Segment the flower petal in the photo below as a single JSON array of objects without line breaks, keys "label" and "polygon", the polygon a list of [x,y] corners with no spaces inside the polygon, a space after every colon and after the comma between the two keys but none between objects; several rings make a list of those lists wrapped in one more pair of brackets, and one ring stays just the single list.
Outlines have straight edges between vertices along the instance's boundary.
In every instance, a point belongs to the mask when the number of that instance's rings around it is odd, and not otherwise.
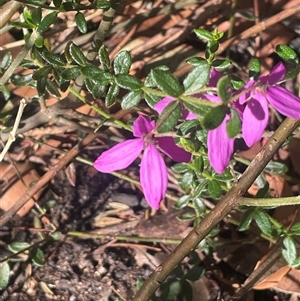
[{"label": "flower petal", "polygon": [[[239,97],[238,102],[242,105],[249,99],[251,95],[251,91],[247,91],[249,92],[244,93]],[[244,87],[237,92],[238,93],[240,93],[244,91],[242,90],[246,90],[252,87],[252,85],[254,90],[255,81],[251,80],[249,80]]]},{"label": "flower petal", "polygon": [[250,147],[256,142],[260,140],[262,136],[267,125],[269,116],[268,109],[268,104],[266,99],[264,95],[260,93],[256,93],[254,98],[249,101],[243,113],[243,118],[242,129],[243,137],[248,147]]},{"label": "flower petal", "polygon": [[268,83],[269,85],[273,85],[283,80],[286,74],[286,69],[283,63],[281,62],[279,62],[271,71],[267,76],[261,76],[259,77],[259,81],[263,83]]},{"label": "flower petal", "polygon": [[97,159],[94,163],[94,168],[101,172],[108,173],[115,171],[123,169],[129,166],[139,155],[143,149],[143,139],[133,139],[127,140],[116,145],[110,149],[102,153]]},{"label": "flower petal", "polygon": [[160,137],[155,139],[158,141],[158,145],[162,152],[163,152],[173,160],[177,162],[189,162],[191,158],[191,154],[183,149],[179,147],[175,144],[174,139],[170,137]]},{"label": "flower petal", "polygon": [[234,150],[234,139],[228,137],[226,130],[226,123],[229,119],[228,114],[218,128],[208,131],[207,145],[208,143],[208,155],[211,166],[215,169],[216,172],[220,174],[224,172],[229,163]]},{"label": "flower petal", "polygon": [[168,105],[173,101],[176,99],[172,97],[166,97],[164,98],[159,101],[154,105],[154,108],[160,115],[163,111],[167,106]]},{"label": "flower petal", "polygon": [[216,87],[219,80],[223,75],[221,72],[219,72],[213,68],[212,68],[210,72],[210,77],[209,81],[207,85],[209,87]]},{"label": "flower petal", "polygon": [[133,131],[133,135],[136,137],[141,137],[146,134],[148,134],[155,126],[155,121],[151,121],[151,119],[147,116],[139,115],[139,116],[133,123],[132,129]]},{"label": "flower petal", "polygon": [[296,119],[300,119],[300,99],[289,91],[279,86],[275,86],[273,87],[269,87],[267,90],[267,99],[277,111],[286,116],[289,117]]},{"label": "flower petal", "polygon": [[141,163],[140,172],[140,180],[146,200],[150,206],[155,209],[159,209],[160,203],[165,196],[167,190],[168,178],[167,169],[164,161],[161,155],[155,147],[155,146],[151,144],[145,149]]}]

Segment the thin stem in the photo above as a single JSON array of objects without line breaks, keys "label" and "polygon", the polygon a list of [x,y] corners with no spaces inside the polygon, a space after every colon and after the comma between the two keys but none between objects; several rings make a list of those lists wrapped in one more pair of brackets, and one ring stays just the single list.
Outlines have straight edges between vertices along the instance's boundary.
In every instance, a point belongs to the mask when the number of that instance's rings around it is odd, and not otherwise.
[{"label": "thin stem", "polygon": [[276,207],[292,205],[299,205],[300,203],[300,195],[291,197],[273,198],[247,198],[241,197],[239,201],[239,205],[244,206],[264,207]]}]

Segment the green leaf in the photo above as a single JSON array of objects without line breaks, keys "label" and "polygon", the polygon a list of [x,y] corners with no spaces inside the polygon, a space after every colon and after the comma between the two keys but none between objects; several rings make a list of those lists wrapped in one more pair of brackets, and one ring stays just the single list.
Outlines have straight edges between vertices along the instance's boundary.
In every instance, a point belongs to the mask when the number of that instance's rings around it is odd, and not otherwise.
[{"label": "green leaf", "polygon": [[81,74],[81,69],[77,66],[75,67],[69,68],[64,70],[61,74],[61,77],[66,80],[70,80],[75,79]]},{"label": "green leaf", "polygon": [[42,37],[41,35],[37,37],[35,41],[35,46],[39,48],[42,48],[44,45],[44,40],[43,35]]},{"label": "green leaf", "polygon": [[11,96],[11,92],[7,85],[3,85],[1,89],[1,91],[5,100],[7,101],[10,97]]},{"label": "green leaf", "polygon": [[272,226],[270,220],[268,216],[265,212],[260,210],[256,210],[254,213],[253,218],[262,232],[266,234],[271,235],[272,231]]},{"label": "green leaf", "polygon": [[23,10],[23,15],[25,20],[27,24],[31,26],[33,28],[37,27],[36,26],[32,20],[31,12],[29,10],[27,6],[25,6]]},{"label": "green leaf", "polygon": [[47,78],[46,81],[46,88],[49,92],[50,93],[58,97],[60,97],[61,96],[58,90],[58,88],[57,84],[53,81],[52,81]]},{"label": "green leaf", "polygon": [[94,80],[90,78],[85,78],[84,83],[85,81],[85,85],[88,91],[92,94],[93,98],[98,98],[102,97],[105,93],[106,89],[106,86],[100,85],[99,82]]},{"label": "green leaf", "polygon": [[240,131],[241,125],[241,121],[238,113],[235,109],[231,109],[231,118],[227,121],[226,126],[226,131],[228,135],[230,138],[234,138]]},{"label": "green leaf", "polygon": [[198,38],[199,38],[205,41],[210,41],[214,40],[214,38],[213,34],[208,31],[209,30],[201,29],[195,29],[194,31]]},{"label": "green leaf", "polygon": [[180,293],[181,299],[179,300],[186,301],[192,301],[193,299],[193,289],[191,285],[188,281],[186,281],[186,280],[182,282],[182,287]]},{"label": "green leaf", "polygon": [[230,78],[226,75],[225,75],[218,80],[217,87],[218,96],[219,96],[224,104],[228,103],[228,102],[230,99],[232,93],[231,88],[231,83]]},{"label": "green leaf", "polygon": [[30,257],[33,262],[35,265],[40,266],[44,265],[45,261],[44,255],[43,251],[39,248],[37,247],[33,247],[30,251]]},{"label": "green leaf", "polygon": [[200,64],[191,71],[184,80],[183,83],[185,89],[185,93],[190,93],[195,92],[206,85],[209,79],[210,72],[210,68],[209,64],[205,61],[204,60],[201,66]]},{"label": "green leaf", "polygon": [[5,261],[0,263],[0,290],[4,290],[8,285],[10,276],[10,267],[7,261]]},{"label": "green leaf", "polygon": [[32,82],[32,78],[33,74],[31,73],[32,74],[20,75],[15,75],[11,80],[11,82],[15,85],[19,87],[22,86],[28,85]]},{"label": "green leaf", "polygon": [[204,62],[207,63],[207,60],[203,59],[205,58],[198,57],[194,57],[189,59],[188,58],[187,63],[188,63],[194,66],[198,66],[203,64]]},{"label": "green leaf", "polygon": [[190,195],[184,195],[182,196],[178,199],[174,205],[174,208],[178,209],[182,209],[182,208],[186,207],[189,202],[191,198]]},{"label": "green leaf", "polygon": [[296,52],[291,47],[287,45],[281,44],[282,45],[277,45],[275,50],[278,55],[284,60],[288,62],[299,63],[298,57]]},{"label": "green leaf", "polygon": [[39,94],[40,95],[44,94],[46,87],[47,78],[40,78],[42,79],[38,80],[37,81],[36,87]]},{"label": "green leaf", "polygon": [[86,59],[84,55],[79,47],[73,43],[70,43],[68,49],[70,54],[73,59],[78,65],[85,66],[86,64]]},{"label": "green leaf", "polygon": [[50,65],[46,66],[45,66],[37,70],[33,73],[33,77],[31,77],[35,80],[39,80],[45,77],[49,77],[47,76],[51,73],[52,69],[52,66],[48,66]]},{"label": "green leaf", "polygon": [[30,244],[26,242],[16,241],[8,245],[8,248],[11,252],[16,253],[17,253],[23,250],[28,248],[30,245]]},{"label": "green leaf", "polygon": [[260,67],[261,69],[260,61],[256,58],[252,60],[249,67],[249,78],[257,79],[260,74]]},{"label": "green leaf", "polygon": [[11,52],[10,53],[9,51],[5,53],[2,60],[0,64],[0,68],[4,70],[6,70],[10,65],[12,61],[12,57]]},{"label": "green leaf", "polygon": [[96,8],[100,9],[107,10],[110,8],[110,1],[97,1],[96,4]]},{"label": "green leaf", "polygon": [[234,89],[237,90],[238,90],[245,86],[245,82],[239,78],[233,75],[231,75],[231,83]]},{"label": "green leaf", "polygon": [[37,7],[37,8],[33,10],[31,15],[33,23],[36,25],[39,25],[41,21],[42,17],[42,12],[41,7]]},{"label": "green leaf", "polygon": [[194,199],[193,197],[193,202],[195,209],[196,212],[198,216],[199,216],[206,211],[206,207],[200,197],[195,197]]},{"label": "green leaf", "polygon": [[212,62],[212,66],[219,72],[223,72],[224,71],[230,67],[231,63],[229,60],[223,59],[217,59]]},{"label": "green leaf", "polygon": [[270,189],[269,188],[269,183],[267,182],[265,182],[265,185],[257,191],[256,196],[255,194],[255,198],[264,198],[269,196]]},{"label": "green leaf", "polygon": [[177,123],[181,113],[180,103],[177,101],[173,101],[167,105],[163,111],[159,116],[156,125],[158,125],[157,131],[160,133],[164,133],[173,130],[173,129]]},{"label": "green leaf", "polygon": [[217,180],[213,180],[209,181],[207,186],[208,192],[211,197],[215,199],[217,199],[221,196],[222,192],[222,190],[220,185]]},{"label": "green leaf", "polygon": [[255,209],[253,208],[246,210],[243,215],[241,219],[240,225],[239,225],[238,229],[239,231],[243,231],[248,230],[252,221],[255,211]]},{"label": "green leaf", "polygon": [[198,117],[203,128],[209,130],[217,128],[222,122],[224,120],[226,113],[226,109],[228,109],[224,106],[219,106],[212,108],[208,108],[207,112],[203,115]]},{"label": "green leaf", "polygon": [[41,20],[41,21],[37,28],[37,32],[39,33],[43,33],[44,32],[53,24],[57,17],[58,12],[52,12],[48,14]]},{"label": "green leaf", "polygon": [[203,157],[201,156],[199,156],[195,158],[193,162],[193,166],[196,171],[202,173],[203,171],[204,164],[203,159]]},{"label": "green leaf", "polygon": [[295,224],[294,224],[291,228],[290,230],[292,234],[296,235],[300,235],[300,222],[299,222]]},{"label": "green leaf", "polygon": [[179,132],[181,135],[185,135],[193,131],[199,124],[198,120],[189,120],[187,121],[186,121],[182,124],[181,124],[179,128]]},{"label": "green leaf", "polygon": [[171,96],[176,97],[180,96],[183,92],[183,90],[180,84],[176,78],[168,71],[164,71],[156,68],[151,71],[153,80],[154,80],[156,85],[164,92],[168,95]]},{"label": "green leaf", "polygon": [[190,188],[191,185],[193,181],[194,177],[194,172],[192,171],[187,171],[187,172],[182,175],[184,176],[180,179],[180,183],[184,190],[185,189]]},{"label": "green leaf", "polygon": [[292,263],[292,264],[289,265],[293,268],[299,268],[300,264],[300,257],[296,258]]},{"label": "green leaf", "polygon": [[110,67],[110,60],[109,55],[105,47],[105,46],[102,45],[99,50],[98,54],[99,56],[99,60],[101,64],[104,71],[108,71]]},{"label": "green leaf", "polygon": [[205,106],[202,104],[194,102],[186,101],[188,100],[183,100],[183,104],[185,108],[199,116],[200,116],[206,113],[209,109]]},{"label": "green leaf", "polygon": [[117,74],[115,78],[116,83],[122,88],[133,91],[141,89],[143,85],[141,81],[139,79],[132,75],[126,74]]},{"label": "green leaf", "polygon": [[114,61],[114,70],[115,74],[128,74],[132,64],[132,58],[129,52],[125,50],[124,50],[120,52],[119,52],[115,58]]},{"label": "green leaf", "polygon": [[283,245],[282,254],[284,258],[289,265],[292,265],[295,260],[296,260],[297,256],[297,251],[296,246],[294,241],[291,237],[287,236],[289,237],[285,237],[283,241]]},{"label": "green leaf", "polygon": [[84,13],[78,12],[77,13],[75,16],[75,21],[78,28],[81,33],[85,34],[87,31],[87,23],[83,14]]},{"label": "green leaf", "polygon": [[178,173],[183,173],[189,170],[191,170],[191,168],[189,164],[187,163],[177,163],[175,164],[170,168],[174,171]]},{"label": "green leaf", "polygon": [[61,6],[62,2],[62,0],[53,0],[53,3],[56,8],[59,8]]},{"label": "green leaf", "polygon": [[195,281],[199,279],[203,276],[204,276],[205,272],[205,269],[201,266],[194,266],[186,273],[185,278],[192,281]]},{"label": "green leaf", "polygon": [[144,96],[145,100],[149,106],[150,107],[153,109],[155,104],[162,99],[161,98],[161,97],[157,95],[145,92],[144,91]]},{"label": "green leaf", "polygon": [[183,221],[190,220],[195,218],[195,212],[187,212],[185,213],[184,213],[178,217],[176,218],[180,221]]},{"label": "green leaf", "polygon": [[135,106],[141,101],[143,94],[142,90],[135,90],[137,91],[132,91],[127,94],[127,96],[126,94],[122,100],[121,105],[122,109],[127,109],[131,108]]},{"label": "green leaf", "polygon": [[285,174],[288,170],[288,169],[287,165],[280,162],[270,161],[265,168],[264,171],[272,174],[276,174],[278,175]]},{"label": "green leaf", "polygon": [[33,29],[35,26],[33,25],[27,24],[29,23],[21,22],[11,22],[10,25],[17,28]]},{"label": "green leaf", "polygon": [[65,60],[59,55],[53,54],[48,51],[44,46],[43,48],[39,49],[38,48],[38,53],[41,55],[43,59],[51,65],[58,67],[61,67],[65,65]]},{"label": "green leaf", "polygon": [[110,83],[112,81],[113,77],[109,72],[105,72],[97,67],[92,65],[89,65],[82,68],[81,67],[81,71],[82,75],[95,81],[96,81],[102,85],[106,85]]},{"label": "green leaf", "polygon": [[168,284],[163,290],[162,293],[161,297],[160,295],[161,300],[175,300],[175,299],[181,290],[181,284],[180,280],[171,279],[174,280]]},{"label": "green leaf", "polygon": [[108,106],[112,105],[115,101],[115,100],[118,95],[120,90],[119,86],[115,83],[113,83],[109,88],[107,93],[106,95],[105,102],[106,106]]}]

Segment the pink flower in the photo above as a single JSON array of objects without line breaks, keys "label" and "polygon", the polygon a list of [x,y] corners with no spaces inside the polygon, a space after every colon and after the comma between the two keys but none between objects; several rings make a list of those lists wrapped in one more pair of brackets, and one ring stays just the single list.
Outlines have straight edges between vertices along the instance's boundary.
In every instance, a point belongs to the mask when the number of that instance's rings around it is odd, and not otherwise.
[{"label": "pink flower", "polygon": [[150,120],[150,118],[141,115],[133,122],[133,135],[137,138],[124,141],[118,144],[101,154],[94,163],[94,167],[101,172],[108,173],[126,168],[138,157],[140,153],[144,150],[143,156],[141,161],[140,170],[140,182],[146,199],[150,206],[158,210],[160,203],[165,196],[167,190],[168,178],[167,168],[161,155],[157,149],[158,148],[175,161],[180,162],[190,162],[191,154],[176,146],[172,137],[159,137],[155,138],[153,131],[155,127],[155,122]]},{"label": "pink flower", "polygon": [[259,76],[258,81],[250,80],[242,90],[251,89],[250,91],[240,97],[239,100],[240,104],[247,104],[243,113],[243,122],[242,129],[243,137],[247,145],[250,147],[261,138],[267,125],[269,117],[268,102],[280,113],[291,118],[300,119],[300,99],[284,88],[278,85],[278,82],[284,79],[286,73],[286,69],[283,63],[279,62],[272,70],[268,76]]}]

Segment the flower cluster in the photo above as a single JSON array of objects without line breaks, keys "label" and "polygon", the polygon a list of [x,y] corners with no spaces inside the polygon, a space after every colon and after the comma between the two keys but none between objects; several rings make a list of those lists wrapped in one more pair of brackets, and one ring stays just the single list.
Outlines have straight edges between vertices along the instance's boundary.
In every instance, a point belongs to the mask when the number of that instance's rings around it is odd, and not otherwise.
[{"label": "flower cluster", "polygon": [[[158,209],[161,201],[165,196],[168,182],[168,175],[166,166],[162,157],[158,149],[175,161],[180,162],[189,162],[192,155],[176,145],[172,137],[155,137],[155,122],[150,120],[150,118],[140,115],[133,124],[133,134],[136,138],[122,142],[101,154],[99,158],[95,161],[94,166],[98,171],[108,173],[126,168],[143,152],[140,168],[140,182],[146,199],[151,207]],[[280,86],[280,81],[282,81],[286,75],[286,69],[283,63],[279,63],[272,70],[268,76],[261,76],[256,80],[251,80],[239,91],[235,91],[236,95],[240,95],[239,98],[228,105],[238,112],[242,125],[242,135],[247,145],[250,147],[261,138],[267,125],[269,116],[269,103],[281,114],[300,120],[300,99],[284,88]],[[223,173],[229,163],[234,151],[234,137],[229,137],[227,133],[227,123],[233,118],[229,110],[224,119],[218,127],[209,131],[207,139],[208,155],[210,163],[217,173]],[[165,97],[153,107],[159,114],[175,99],[171,97]],[[210,94],[197,94],[195,97],[222,104],[222,102],[218,95]],[[198,119],[197,115],[182,106],[181,111],[181,118],[187,120]],[[222,74],[212,70],[208,86],[216,86]]]}]

